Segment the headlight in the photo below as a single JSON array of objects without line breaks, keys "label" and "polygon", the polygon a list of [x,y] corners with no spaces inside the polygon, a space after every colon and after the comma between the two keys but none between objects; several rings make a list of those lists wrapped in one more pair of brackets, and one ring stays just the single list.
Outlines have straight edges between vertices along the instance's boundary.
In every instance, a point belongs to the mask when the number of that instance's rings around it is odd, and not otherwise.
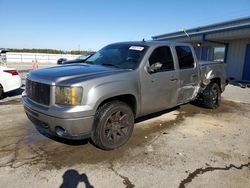
[{"label": "headlight", "polygon": [[61,105],[80,105],[81,103],[83,92],[83,88],[79,87],[62,87],[58,86],[56,87],[55,96],[55,103]]}]

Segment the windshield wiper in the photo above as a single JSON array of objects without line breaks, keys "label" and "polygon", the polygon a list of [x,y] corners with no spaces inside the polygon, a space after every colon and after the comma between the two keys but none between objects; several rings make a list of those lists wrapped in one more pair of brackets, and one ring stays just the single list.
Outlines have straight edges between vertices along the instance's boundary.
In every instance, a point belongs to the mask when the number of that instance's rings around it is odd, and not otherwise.
[{"label": "windshield wiper", "polygon": [[103,66],[111,66],[117,68],[121,68],[119,66],[112,64],[106,63],[100,64]]},{"label": "windshield wiper", "polygon": [[93,64],[93,62],[87,61],[82,62],[88,64]]}]

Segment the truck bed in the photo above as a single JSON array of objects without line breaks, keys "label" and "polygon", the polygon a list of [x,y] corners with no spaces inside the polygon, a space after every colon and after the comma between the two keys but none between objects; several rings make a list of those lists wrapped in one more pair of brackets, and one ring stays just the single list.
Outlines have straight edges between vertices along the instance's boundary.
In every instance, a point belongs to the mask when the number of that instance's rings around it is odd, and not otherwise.
[{"label": "truck bed", "polygon": [[[221,87],[221,91],[223,92],[225,88],[226,83],[224,82],[227,80],[226,71],[226,65],[224,62],[206,61],[200,61],[199,60],[200,68],[201,85],[204,86],[205,86],[209,84],[211,79],[216,78],[221,78],[221,84],[220,82]],[[202,88],[204,88],[203,86]]]}]

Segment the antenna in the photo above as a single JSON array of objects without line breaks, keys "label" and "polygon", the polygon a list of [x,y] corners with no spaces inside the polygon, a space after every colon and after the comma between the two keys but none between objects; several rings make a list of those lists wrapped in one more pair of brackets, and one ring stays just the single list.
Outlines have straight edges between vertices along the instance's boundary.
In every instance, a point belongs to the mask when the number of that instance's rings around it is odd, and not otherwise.
[{"label": "antenna", "polygon": [[184,28],[183,29],[179,30],[185,33],[188,38],[191,38],[189,34],[188,34]]}]

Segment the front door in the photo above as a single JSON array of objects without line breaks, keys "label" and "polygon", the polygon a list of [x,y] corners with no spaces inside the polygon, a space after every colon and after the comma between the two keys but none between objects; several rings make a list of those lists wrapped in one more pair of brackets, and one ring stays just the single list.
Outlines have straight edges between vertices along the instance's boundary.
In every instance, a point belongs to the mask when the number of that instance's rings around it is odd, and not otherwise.
[{"label": "front door", "polygon": [[245,80],[250,81],[250,44],[248,44],[246,50],[245,61],[244,65],[243,74],[242,80]]},{"label": "front door", "polygon": [[177,99],[178,72],[175,70],[175,66],[171,50],[169,46],[162,46],[155,49],[154,50],[148,60],[147,70],[143,71],[141,82],[141,87],[142,115],[144,115],[159,111],[173,107],[176,105]]}]

